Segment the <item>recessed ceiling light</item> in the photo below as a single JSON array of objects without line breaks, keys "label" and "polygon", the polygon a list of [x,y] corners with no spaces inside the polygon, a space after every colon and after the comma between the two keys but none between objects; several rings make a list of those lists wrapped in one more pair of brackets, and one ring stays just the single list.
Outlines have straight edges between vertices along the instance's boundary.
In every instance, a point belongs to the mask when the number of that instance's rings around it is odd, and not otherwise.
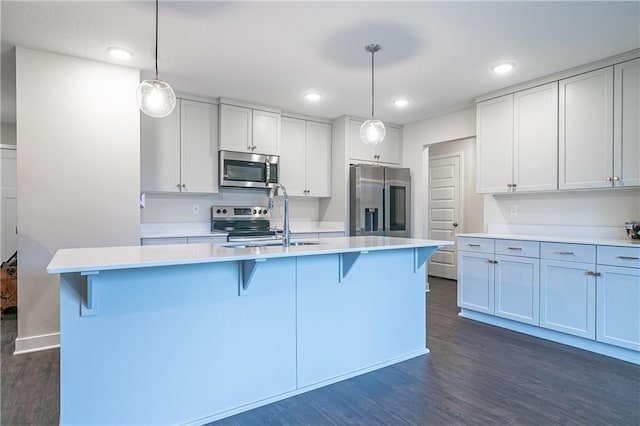
[{"label": "recessed ceiling light", "polygon": [[112,56],[118,59],[123,60],[127,60],[132,58],[134,54],[130,51],[126,49],[117,47],[110,47],[107,49],[111,55]]},{"label": "recessed ceiling light", "polygon": [[508,72],[512,70],[515,66],[515,64],[510,62],[506,62],[508,63],[501,63],[494,66],[492,68],[493,71],[499,74],[503,74]]},{"label": "recessed ceiling light", "polygon": [[393,101],[393,104],[398,107],[404,107],[408,105],[409,104],[409,100],[407,99],[403,99],[403,98],[401,99],[397,99]]},{"label": "recessed ceiling light", "polygon": [[304,96],[307,100],[311,101],[315,101],[319,100],[322,96],[322,95],[316,92],[309,92],[304,95]]}]

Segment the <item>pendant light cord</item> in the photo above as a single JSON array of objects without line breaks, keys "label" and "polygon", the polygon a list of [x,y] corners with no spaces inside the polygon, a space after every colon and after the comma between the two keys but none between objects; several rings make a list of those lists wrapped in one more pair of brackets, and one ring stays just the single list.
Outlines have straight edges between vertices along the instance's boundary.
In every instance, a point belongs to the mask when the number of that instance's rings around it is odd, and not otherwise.
[{"label": "pendant light cord", "polygon": [[156,8],[155,21],[155,79],[158,80],[158,0],[156,0],[155,4]]},{"label": "pendant light cord", "polygon": [[374,58],[375,50],[373,50],[371,51],[372,55],[372,60],[371,58],[372,68],[371,72],[372,76],[371,80],[372,82],[372,120],[374,117],[374,70]]}]

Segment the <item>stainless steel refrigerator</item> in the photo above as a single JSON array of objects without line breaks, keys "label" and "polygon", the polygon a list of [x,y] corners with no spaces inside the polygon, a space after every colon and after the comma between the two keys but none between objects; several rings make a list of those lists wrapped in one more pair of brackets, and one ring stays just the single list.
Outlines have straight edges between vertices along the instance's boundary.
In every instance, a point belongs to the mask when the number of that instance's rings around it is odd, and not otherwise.
[{"label": "stainless steel refrigerator", "polygon": [[365,165],[350,165],[350,236],[366,236],[370,235],[400,237],[410,237],[410,204],[411,182],[410,172],[408,168],[399,168]]}]

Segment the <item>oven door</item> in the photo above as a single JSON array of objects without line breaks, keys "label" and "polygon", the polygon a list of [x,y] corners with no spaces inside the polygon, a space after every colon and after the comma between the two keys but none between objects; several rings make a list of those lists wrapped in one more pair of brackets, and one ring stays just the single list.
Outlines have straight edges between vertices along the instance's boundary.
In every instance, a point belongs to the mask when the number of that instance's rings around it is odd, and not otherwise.
[{"label": "oven door", "polygon": [[278,167],[279,157],[246,153],[240,153],[225,151],[220,151],[219,156],[219,160],[220,186],[225,187],[266,188],[271,188],[273,184],[278,182]]}]

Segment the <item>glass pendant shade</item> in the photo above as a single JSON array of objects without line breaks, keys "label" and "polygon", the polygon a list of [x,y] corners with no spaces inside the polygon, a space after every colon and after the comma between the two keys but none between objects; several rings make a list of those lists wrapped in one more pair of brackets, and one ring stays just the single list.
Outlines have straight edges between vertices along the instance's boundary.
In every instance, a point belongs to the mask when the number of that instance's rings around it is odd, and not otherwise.
[{"label": "glass pendant shade", "polygon": [[176,105],[176,97],[174,92],[170,85],[160,80],[144,80],[138,87],[136,95],[139,108],[146,114],[152,117],[159,118],[168,116],[174,109]]},{"label": "glass pendant shade", "polygon": [[373,119],[365,121],[361,126],[360,131],[360,138],[365,144],[376,145],[380,144],[384,139],[386,134],[386,130],[384,125],[382,121]]}]

